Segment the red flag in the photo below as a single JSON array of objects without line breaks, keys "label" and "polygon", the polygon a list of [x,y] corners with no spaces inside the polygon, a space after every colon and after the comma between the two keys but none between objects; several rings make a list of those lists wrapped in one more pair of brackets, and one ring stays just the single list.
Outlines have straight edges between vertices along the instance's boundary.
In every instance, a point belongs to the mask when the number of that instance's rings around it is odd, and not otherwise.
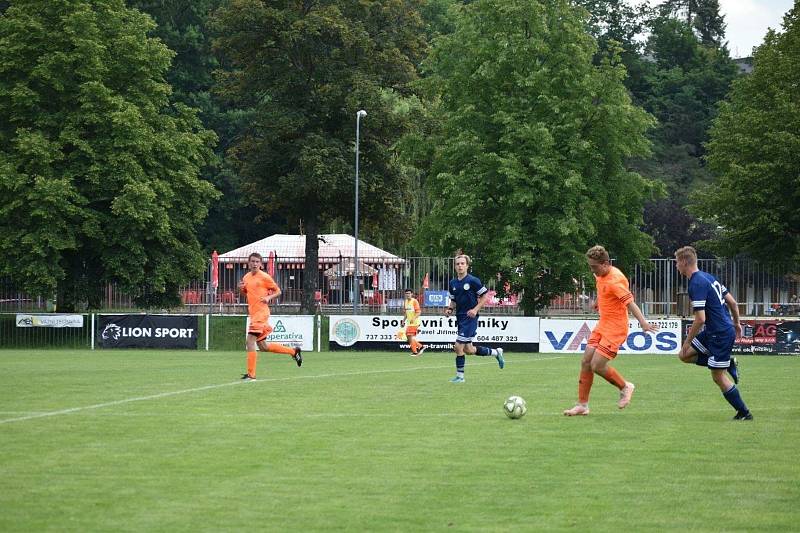
[{"label": "red flag", "polygon": [[422,288],[425,289],[429,289],[429,274],[427,271],[422,281]]},{"label": "red flag", "polygon": [[211,257],[211,284],[214,289],[218,288],[219,280],[219,256],[216,250],[213,250]]},{"label": "red flag", "polygon": [[275,255],[274,251],[270,251],[267,264],[267,273],[272,277],[276,276],[275,275]]}]

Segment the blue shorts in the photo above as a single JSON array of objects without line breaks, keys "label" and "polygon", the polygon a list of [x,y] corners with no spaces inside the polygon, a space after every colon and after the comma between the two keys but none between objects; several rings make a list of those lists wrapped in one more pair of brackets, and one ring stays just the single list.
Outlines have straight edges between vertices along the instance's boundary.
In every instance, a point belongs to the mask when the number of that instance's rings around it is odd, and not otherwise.
[{"label": "blue shorts", "polygon": [[457,335],[456,342],[464,344],[471,343],[474,341],[477,332],[478,320],[477,316],[473,318],[465,315],[463,316],[457,316]]},{"label": "blue shorts", "polygon": [[710,334],[704,329],[693,339],[691,344],[694,349],[708,357],[708,367],[711,369],[721,369],[728,368],[730,364],[731,351],[735,341],[735,331],[732,329],[729,333],[725,332],[721,333]]}]

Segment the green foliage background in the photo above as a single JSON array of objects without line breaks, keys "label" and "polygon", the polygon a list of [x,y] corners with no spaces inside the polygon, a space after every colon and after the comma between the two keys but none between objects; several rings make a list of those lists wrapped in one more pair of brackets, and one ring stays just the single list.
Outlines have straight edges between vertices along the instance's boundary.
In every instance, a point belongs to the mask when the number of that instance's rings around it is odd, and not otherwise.
[{"label": "green foliage background", "polygon": [[428,61],[429,80],[441,100],[442,127],[437,134],[428,185],[433,204],[419,236],[433,252],[448,255],[459,249],[482,259],[475,269],[485,279],[499,272],[499,280],[515,293],[524,290],[526,311],[532,312],[548,303],[554,294],[575,289],[574,276],[583,269],[583,253],[590,246],[601,241],[623,265],[649,256],[652,240],[640,231],[643,203],[658,187],[625,167],[626,158],[647,155],[646,131],[653,119],[633,104],[623,84],[625,73],[615,49],[595,65],[596,42],[584,31],[585,12],[566,1],[544,2],[529,0],[482,0],[464,8],[454,33],[438,40]]},{"label": "green foliage background", "polygon": [[50,295],[57,291],[60,310],[72,310],[86,297],[92,306],[106,282],[114,281],[148,305],[170,304],[177,300],[177,288],[202,274],[205,261],[195,232],[217,194],[211,184],[199,178],[200,169],[209,163],[216,135],[203,127],[194,109],[171,101],[171,89],[164,78],[173,54],[159,41],[146,35],[155,27],[149,18],[115,0],[93,2],[32,0],[12,5],[0,19],[0,126],[0,223],[0,271],[31,293]]},{"label": "green foliage background", "polygon": [[[795,102],[794,77],[798,60],[795,8],[755,55],[755,74],[741,78],[725,44],[725,22],[718,0],[667,0],[655,6],[624,0],[510,0],[314,0],[306,2],[269,2],[262,0],[54,0],[0,2],[0,250],[0,276],[27,293],[57,298],[59,310],[97,307],[105,283],[115,282],[144,306],[160,308],[178,304],[177,287],[200,277],[212,248],[222,252],[274,233],[353,233],[355,111],[368,110],[361,124],[360,237],[400,255],[449,255],[459,248],[481,258],[477,273],[511,291],[526,290],[530,313],[586,275],[581,253],[591,244],[604,243],[623,267],[649,257],[669,257],[678,246],[696,244],[703,255],[744,253],[758,259],[798,259]],[[308,310],[317,279],[303,279]],[[308,239],[307,264],[316,264],[316,240]]]}]

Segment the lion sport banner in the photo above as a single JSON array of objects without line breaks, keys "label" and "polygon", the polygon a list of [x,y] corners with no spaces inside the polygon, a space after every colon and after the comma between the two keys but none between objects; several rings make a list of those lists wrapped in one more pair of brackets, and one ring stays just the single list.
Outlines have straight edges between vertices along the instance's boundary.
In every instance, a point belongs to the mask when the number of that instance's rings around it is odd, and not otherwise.
[{"label": "lion sport banner", "polygon": [[136,315],[100,315],[97,333],[97,342],[100,348],[142,348],[165,349],[197,349],[198,331],[198,315],[164,315],[138,314]]}]

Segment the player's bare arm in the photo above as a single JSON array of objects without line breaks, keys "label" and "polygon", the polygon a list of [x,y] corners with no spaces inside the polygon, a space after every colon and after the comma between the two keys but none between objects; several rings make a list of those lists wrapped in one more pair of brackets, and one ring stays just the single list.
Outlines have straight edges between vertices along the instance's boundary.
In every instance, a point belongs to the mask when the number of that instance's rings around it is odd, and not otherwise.
[{"label": "player's bare arm", "polygon": [[729,310],[733,321],[737,339],[741,337],[743,332],[742,327],[740,320],[740,316],[737,302],[733,296],[729,292],[725,296],[725,303]]},{"label": "player's bare arm", "polygon": [[705,311],[701,309],[694,311],[694,319],[690,328],[687,334],[684,346],[690,346],[692,341],[702,328],[706,320]]},{"label": "player's bare arm", "polygon": [[628,310],[638,321],[643,331],[648,332],[656,332],[660,330],[659,326],[654,324],[650,324],[646,319],[638,306],[635,302],[636,301],[632,301],[626,305]]},{"label": "player's bare arm", "polygon": [[281,288],[277,288],[273,290],[268,294],[260,299],[262,303],[268,304],[273,300],[277,299],[282,293]]},{"label": "player's bare arm", "polygon": [[476,306],[468,311],[467,314],[469,317],[474,318],[479,313],[481,309],[484,305],[488,298],[488,292],[486,292],[479,297]]}]

